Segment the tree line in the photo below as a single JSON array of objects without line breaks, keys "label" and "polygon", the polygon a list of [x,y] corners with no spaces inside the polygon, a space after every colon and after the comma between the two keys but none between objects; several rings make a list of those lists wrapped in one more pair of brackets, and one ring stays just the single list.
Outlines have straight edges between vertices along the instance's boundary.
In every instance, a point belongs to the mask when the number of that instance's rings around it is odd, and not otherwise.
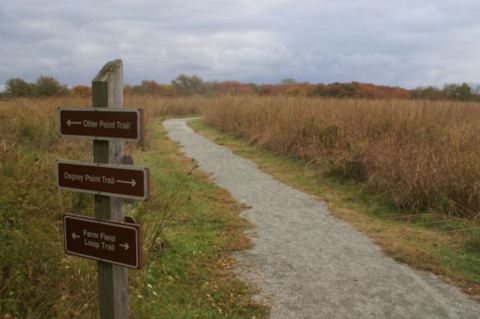
[{"label": "tree line", "polygon": [[6,85],[6,89],[3,95],[10,97],[26,97],[39,96],[60,96],[69,94],[70,91],[66,85],[61,84],[58,80],[53,77],[47,76],[41,76],[34,83],[30,83],[20,78],[14,78],[7,80]]},{"label": "tree line", "polygon": [[[385,86],[359,82],[322,84],[299,83],[292,79],[284,79],[278,84],[260,84],[231,81],[216,82],[212,81],[205,81],[197,76],[179,75],[176,79],[167,84],[162,84],[152,80],[145,80],[137,85],[125,85],[125,94],[136,95],[154,95],[167,97],[201,95],[206,96],[231,95],[252,95],[322,97],[371,98],[397,98],[428,99],[435,100],[450,99],[466,101],[473,101],[480,100],[480,86],[473,86],[466,83],[458,84],[447,84],[442,88],[430,87],[420,87],[410,90],[398,87]],[[85,96],[91,95],[90,86],[79,85],[69,88],[53,77],[41,76],[33,84],[18,78],[9,79],[6,83],[6,89],[1,96],[8,97],[40,97],[72,95]]]}]

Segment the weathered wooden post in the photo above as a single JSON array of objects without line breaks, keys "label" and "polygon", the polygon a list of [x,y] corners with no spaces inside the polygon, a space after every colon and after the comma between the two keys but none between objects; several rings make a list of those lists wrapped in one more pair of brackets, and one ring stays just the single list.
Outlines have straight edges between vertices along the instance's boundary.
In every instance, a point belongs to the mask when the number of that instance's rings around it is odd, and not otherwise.
[{"label": "weathered wooden post", "polygon": [[[99,290],[100,319],[121,319],[128,318],[128,277],[126,268],[101,261],[97,262]],[[116,60],[106,63],[104,66],[92,81],[92,99],[93,107],[98,108],[123,108],[123,64],[121,60]],[[95,195],[95,215],[96,219],[124,221],[123,199],[116,197],[99,195]],[[93,141],[93,161],[97,163],[109,163],[120,164],[123,156],[123,142],[112,140],[108,141],[100,140]]]},{"label": "weathered wooden post", "polygon": [[80,215],[64,214],[64,249],[66,254],[96,260],[98,272],[100,316],[103,319],[128,319],[128,280],[126,267],[140,270],[143,266],[142,231],[141,226],[132,221],[124,223],[123,198],[146,200],[149,193],[148,168],[133,166],[131,160],[123,166],[123,141],[138,142],[142,140],[143,121],[141,109],[123,109],[123,69],[121,59],[107,63],[92,81],[92,96],[93,108],[59,108],[58,115],[60,134],[65,137],[93,139],[93,163],[67,160],[56,160],[57,186],[61,189],[80,192],[93,193],[95,200],[95,218]]}]

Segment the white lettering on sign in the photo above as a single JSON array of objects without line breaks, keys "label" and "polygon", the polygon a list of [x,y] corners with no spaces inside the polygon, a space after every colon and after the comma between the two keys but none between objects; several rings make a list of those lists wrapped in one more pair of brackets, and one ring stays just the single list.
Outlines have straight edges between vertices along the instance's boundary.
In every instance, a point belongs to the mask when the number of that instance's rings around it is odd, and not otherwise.
[{"label": "white lettering on sign", "polygon": [[[114,235],[102,232],[100,233],[90,231],[84,228],[82,232],[83,238],[83,242],[84,246],[93,248],[98,250],[98,249],[110,251],[115,251],[116,249],[115,242],[116,244],[116,236]],[[73,233],[72,238],[76,239],[81,237]],[[129,244],[119,244],[126,249],[124,246]]]},{"label": "white lettering on sign", "polygon": [[92,128],[96,128],[98,127],[98,123],[95,121],[88,120],[84,120],[83,122],[83,126],[85,127]]},{"label": "white lettering on sign", "polygon": [[108,121],[108,122],[100,120],[100,127],[103,128],[112,129],[116,128],[115,123],[114,121]]},{"label": "white lettering on sign", "polygon": [[84,175],[74,174],[68,172],[64,172],[64,179],[67,180],[73,181],[77,181],[81,183],[86,182],[95,183],[99,183],[108,184],[112,185],[116,183],[124,184],[128,184],[134,187],[137,183],[134,179],[128,180],[127,181],[121,180],[116,180],[114,176],[110,176],[85,174]]},{"label": "white lettering on sign", "polygon": [[104,175],[99,176],[87,174],[85,174],[85,180],[88,182],[96,183],[111,184],[115,184],[115,177],[111,176],[113,177],[104,176]]},{"label": "white lettering on sign", "polygon": [[84,177],[83,175],[73,174],[66,172],[64,172],[64,177],[66,180],[77,181],[83,182],[84,181]]},{"label": "white lettering on sign", "polygon": [[117,124],[117,128],[127,130],[129,130],[131,126],[131,123],[129,122],[122,122],[118,121],[116,122]]},{"label": "white lettering on sign", "polygon": [[88,182],[97,183],[101,183],[101,176],[97,176],[93,175],[85,174],[85,180]]},{"label": "white lettering on sign", "polygon": [[91,240],[85,239],[84,240],[84,246],[91,247],[96,248],[94,249],[99,249],[100,245],[99,243]]},{"label": "white lettering on sign", "polygon": [[68,172],[64,172],[64,179],[72,181],[78,181],[81,183],[85,182],[96,183],[110,184],[112,185],[116,183],[129,184],[133,187],[134,186],[136,185],[136,180],[132,179],[128,181],[118,180],[116,180],[114,176],[108,176],[100,175],[100,176],[88,174],[81,175],[77,174],[73,174]]},{"label": "white lettering on sign", "polygon": [[94,232],[91,232],[85,229],[83,229],[83,233],[84,237],[97,239],[99,238],[98,233]]},{"label": "white lettering on sign", "polygon": [[115,184],[115,179],[114,177],[110,177],[102,176],[102,180],[104,184]]},{"label": "white lettering on sign", "polygon": [[99,122],[85,119],[81,122],[76,122],[69,119],[67,121],[67,125],[70,126],[77,124],[81,124],[83,127],[88,128],[94,128],[115,129],[130,130],[131,128],[131,123],[127,121],[128,122],[114,121],[106,121],[100,120]]},{"label": "white lettering on sign", "polygon": [[116,240],[114,235],[110,235],[102,232],[100,235],[100,237],[101,239],[106,241],[115,242],[115,240]]},{"label": "white lettering on sign", "polygon": [[107,244],[103,242],[101,242],[102,248],[103,250],[114,251],[115,251],[115,245],[113,244]]},{"label": "white lettering on sign", "polygon": [[100,120],[100,122],[89,120],[86,119],[81,122],[71,121],[73,120],[67,119],[67,124],[69,127],[73,125],[81,125],[86,128],[96,128],[115,129],[130,130],[131,126],[131,123],[127,121],[128,122],[114,121],[106,121]]}]

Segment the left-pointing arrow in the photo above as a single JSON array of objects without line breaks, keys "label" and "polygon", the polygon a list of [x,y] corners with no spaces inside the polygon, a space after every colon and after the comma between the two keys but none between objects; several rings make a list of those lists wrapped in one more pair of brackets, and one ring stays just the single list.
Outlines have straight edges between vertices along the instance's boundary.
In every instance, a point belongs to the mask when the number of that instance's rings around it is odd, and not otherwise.
[{"label": "left-pointing arrow", "polygon": [[71,235],[73,239],[77,239],[81,237],[78,235],[74,232],[75,233],[71,233],[73,234]]},{"label": "left-pointing arrow", "polygon": [[81,121],[71,121],[69,118],[67,121],[67,124],[69,127],[74,124],[75,125],[80,125],[81,123]]}]

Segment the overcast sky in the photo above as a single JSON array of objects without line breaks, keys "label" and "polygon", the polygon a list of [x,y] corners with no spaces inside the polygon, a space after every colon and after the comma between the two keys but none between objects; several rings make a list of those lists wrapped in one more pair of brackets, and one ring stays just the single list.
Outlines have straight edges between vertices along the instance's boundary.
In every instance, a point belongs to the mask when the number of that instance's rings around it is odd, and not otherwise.
[{"label": "overcast sky", "polygon": [[123,58],[125,83],[137,83],[144,79],[152,79],[158,82],[169,82],[180,74],[197,75],[207,80],[231,80],[262,83],[267,82],[276,83],[285,78],[321,83],[357,81],[408,87],[423,85],[441,86],[445,83],[480,83],[480,0],[474,0],[263,0],[165,0],[159,1],[137,0],[133,1],[5,0],[0,2],[0,85],[13,76],[33,81],[41,75],[51,75],[68,84],[88,84],[102,65],[113,58]]}]

